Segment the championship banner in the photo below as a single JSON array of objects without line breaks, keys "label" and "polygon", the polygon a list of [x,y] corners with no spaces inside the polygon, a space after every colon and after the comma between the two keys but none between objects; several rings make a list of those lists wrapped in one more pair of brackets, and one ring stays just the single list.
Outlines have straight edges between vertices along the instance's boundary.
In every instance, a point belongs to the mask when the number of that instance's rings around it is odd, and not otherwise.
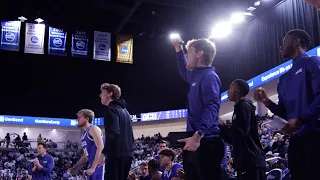
[{"label": "championship banner", "polygon": [[93,59],[97,60],[101,60],[110,61],[111,59],[111,51],[110,47],[111,37],[111,33],[105,32],[94,31],[94,42],[93,55]]},{"label": "championship banner", "polygon": [[26,27],[25,44],[25,48],[24,52],[27,53],[40,54],[44,54],[44,43],[45,29],[45,25],[43,24],[38,24],[26,23]]},{"label": "championship banner", "polygon": [[64,56],[66,56],[66,38],[67,34],[66,30],[62,29],[52,28],[54,27],[49,27],[49,39],[48,50],[48,54]]},{"label": "championship banner", "polygon": [[3,21],[5,22],[1,22],[1,40],[0,49],[12,51],[19,51],[20,34],[21,22],[19,21]]},{"label": "championship banner", "polygon": [[133,40],[132,36],[128,35],[117,35],[116,41],[117,43],[117,57],[116,62],[125,63],[133,64]]},{"label": "championship banner", "polygon": [[89,36],[89,32],[85,31],[74,31],[72,35],[72,56],[75,57],[87,57],[88,55],[88,48]]}]

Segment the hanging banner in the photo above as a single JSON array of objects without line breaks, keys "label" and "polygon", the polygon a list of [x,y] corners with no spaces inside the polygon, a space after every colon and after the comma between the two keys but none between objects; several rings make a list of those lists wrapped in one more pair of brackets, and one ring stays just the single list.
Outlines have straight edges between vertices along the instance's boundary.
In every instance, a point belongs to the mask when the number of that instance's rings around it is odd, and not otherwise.
[{"label": "hanging banner", "polygon": [[110,61],[111,59],[111,51],[110,47],[111,33],[105,32],[94,31],[94,42],[93,55],[93,59],[98,60]]},{"label": "hanging banner", "polygon": [[48,54],[64,56],[66,56],[66,38],[67,34],[66,30],[54,28],[53,27],[49,27],[49,39],[48,50]]},{"label": "hanging banner", "polygon": [[87,57],[88,55],[88,46],[89,36],[89,32],[85,31],[74,31],[72,35],[72,56],[75,57]]},{"label": "hanging banner", "polygon": [[25,44],[25,48],[24,52],[27,53],[40,54],[44,54],[44,43],[45,29],[45,25],[43,24],[38,24],[26,23],[26,27]]},{"label": "hanging banner", "polygon": [[0,49],[12,51],[19,51],[20,35],[21,22],[19,21],[3,21],[5,22],[1,22],[1,40]]},{"label": "hanging banner", "polygon": [[116,62],[125,63],[133,64],[133,40],[132,36],[128,35],[117,35],[116,41],[117,43],[117,57]]}]

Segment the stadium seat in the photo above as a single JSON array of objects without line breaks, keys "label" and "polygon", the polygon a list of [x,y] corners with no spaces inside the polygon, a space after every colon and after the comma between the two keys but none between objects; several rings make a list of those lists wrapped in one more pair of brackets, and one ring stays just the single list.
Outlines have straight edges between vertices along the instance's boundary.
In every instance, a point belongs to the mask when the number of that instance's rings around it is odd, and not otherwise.
[{"label": "stadium seat", "polygon": [[283,174],[282,170],[280,169],[275,169],[271,170],[271,171],[267,173],[266,178],[268,180],[282,180]]}]

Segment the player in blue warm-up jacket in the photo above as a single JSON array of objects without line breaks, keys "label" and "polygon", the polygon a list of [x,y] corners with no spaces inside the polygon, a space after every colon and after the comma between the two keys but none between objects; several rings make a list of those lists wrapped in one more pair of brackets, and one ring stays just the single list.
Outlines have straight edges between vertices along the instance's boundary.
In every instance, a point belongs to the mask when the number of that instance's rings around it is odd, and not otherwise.
[{"label": "player in blue warm-up jacket", "polygon": [[220,131],[218,125],[220,101],[220,93],[221,83],[219,78],[215,71],[214,67],[211,66],[216,53],[216,48],[213,43],[206,39],[193,40],[188,42],[186,47],[188,52],[186,57],[183,50],[183,41],[179,38],[172,41],[176,51],[178,68],[181,76],[190,86],[187,109],[188,110],[187,131],[191,132],[195,132],[193,136],[179,141],[185,143],[184,150],[184,158],[183,163],[185,175],[185,180],[197,180],[220,179],[220,167],[224,152],[224,148],[223,143],[219,135]]},{"label": "player in blue warm-up jacket", "polygon": [[275,114],[287,120],[289,122],[282,129],[286,134],[291,134],[289,145],[288,157],[289,161],[289,167],[292,176],[292,180],[314,179],[320,166],[320,123],[319,119],[320,109],[320,57],[309,57],[305,52],[309,49],[311,42],[310,36],[303,30],[296,29],[288,32],[283,41],[283,44],[280,49],[281,56],[286,60],[291,59],[293,60],[293,66],[288,72],[280,77],[278,85],[278,90],[279,100],[277,105],[268,98],[264,89],[262,87],[255,90],[254,95],[256,100],[263,103]]}]

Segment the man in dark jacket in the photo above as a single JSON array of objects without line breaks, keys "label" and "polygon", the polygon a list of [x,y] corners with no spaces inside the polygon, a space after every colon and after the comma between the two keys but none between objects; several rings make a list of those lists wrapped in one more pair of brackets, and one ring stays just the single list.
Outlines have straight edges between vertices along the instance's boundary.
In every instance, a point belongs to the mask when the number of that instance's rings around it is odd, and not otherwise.
[{"label": "man in dark jacket", "polygon": [[126,108],[126,104],[124,100],[120,100],[121,93],[121,89],[118,85],[105,83],[101,85],[101,103],[106,106],[104,121],[106,140],[105,147],[102,153],[107,157],[106,168],[106,172],[105,179],[112,180],[126,180],[128,176],[130,169],[133,157],[133,146],[134,140],[133,136],[132,123],[130,115]]},{"label": "man in dark jacket", "polygon": [[229,89],[228,94],[229,100],[235,102],[234,113],[232,119],[232,124],[231,128],[221,128],[221,134],[225,141],[233,145],[234,151],[234,167],[237,173],[237,180],[265,180],[265,169],[266,165],[264,153],[261,146],[258,133],[258,125],[256,120],[255,111],[255,107],[250,100],[245,98],[249,91],[249,86],[246,81],[238,79],[232,82]]}]

